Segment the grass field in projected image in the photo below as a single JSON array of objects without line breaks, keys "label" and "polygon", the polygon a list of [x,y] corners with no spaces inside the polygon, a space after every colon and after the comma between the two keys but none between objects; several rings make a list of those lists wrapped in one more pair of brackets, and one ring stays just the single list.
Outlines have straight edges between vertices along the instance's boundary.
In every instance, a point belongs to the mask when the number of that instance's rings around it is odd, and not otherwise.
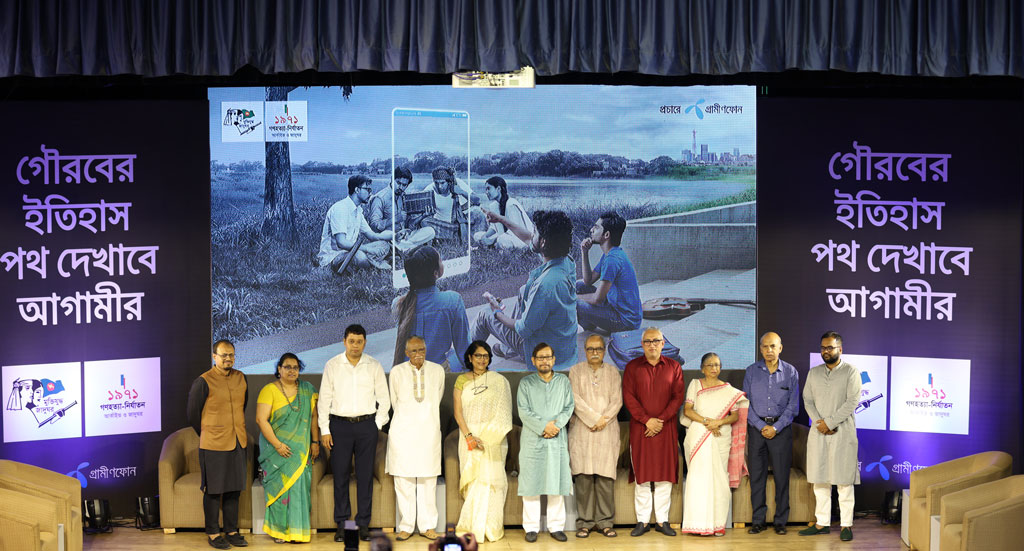
[{"label": "grass field in projected image", "polygon": [[[393,289],[390,271],[355,270],[342,277],[314,266],[313,259],[319,245],[325,215],[330,205],[346,196],[348,174],[324,174],[292,173],[298,244],[292,248],[261,236],[264,172],[220,172],[211,174],[212,200],[212,323],[217,337],[243,341],[356,314],[371,333],[395,324],[389,313],[392,299],[405,292]],[[556,209],[565,211],[574,223],[573,258],[579,255],[578,244],[600,213],[614,209],[627,220],[683,212],[754,200],[754,167],[735,167],[697,175],[699,180],[654,178],[631,180],[532,178],[507,177],[510,190],[527,210]],[[535,253],[482,248],[473,250],[471,271],[439,281],[440,288],[467,291],[485,284],[497,296],[515,295],[524,274],[538,265]],[[483,198],[483,183],[487,176],[472,175],[473,194]],[[468,308],[484,301],[475,293],[463,293]],[[386,176],[374,177],[374,193],[390,182]],[[428,175],[416,175],[412,186],[417,189],[428,183]]]}]

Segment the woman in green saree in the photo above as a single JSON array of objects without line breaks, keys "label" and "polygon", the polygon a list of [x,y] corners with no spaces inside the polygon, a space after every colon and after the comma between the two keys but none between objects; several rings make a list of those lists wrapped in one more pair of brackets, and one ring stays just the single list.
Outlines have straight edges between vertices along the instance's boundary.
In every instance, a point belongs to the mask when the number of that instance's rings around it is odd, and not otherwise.
[{"label": "woman in green saree", "polygon": [[278,360],[275,376],[279,379],[261,388],[257,401],[256,421],[261,431],[258,460],[267,502],[267,507],[263,530],[277,542],[310,542],[311,482],[311,464],[319,455],[319,434],[316,403],[318,395],[311,382],[298,380],[299,373],[304,366],[295,354],[286,353]]}]

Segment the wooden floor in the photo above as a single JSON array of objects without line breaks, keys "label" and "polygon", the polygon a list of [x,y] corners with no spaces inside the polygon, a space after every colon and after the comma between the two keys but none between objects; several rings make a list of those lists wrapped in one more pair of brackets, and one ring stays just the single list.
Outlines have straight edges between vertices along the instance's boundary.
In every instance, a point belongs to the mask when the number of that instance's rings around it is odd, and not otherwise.
[{"label": "wooden floor", "polygon": [[[853,542],[840,542],[836,524],[831,535],[801,537],[796,533],[802,526],[790,525],[788,534],[780,536],[771,531],[755,535],[746,534],[746,529],[729,529],[726,537],[711,537],[685,536],[668,537],[652,531],[636,539],[628,535],[629,527],[618,527],[619,537],[607,538],[594,533],[585,539],[576,539],[573,532],[567,532],[570,541],[560,544],[545,533],[540,534],[537,543],[524,542],[524,532],[520,529],[508,529],[503,540],[482,545],[481,549],[492,551],[507,550],[524,551],[563,550],[609,550],[632,549],[685,551],[750,549],[760,551],[790,550],[794,551],[827,549],[850,550],[906,550],[900,539],[900,525],[881,525],[877,519],[855,520]],[[204,540],[206,536],[200,531],[178,532],[174,534],[165,534],[160,530],[142,532],[132,528],[116,528],[112,534],[86,535],[84,547],[85,551],[134,551],[138,550],[175,551],[211,549]],[[321,532],[314,535],[312,545],[277,545],[266,535],[245,534],[250,545],[245,549],[320,549],[341,551],[343,544],[333,542],[333,532]],[[428,540],[414,535],[409,541],[393,543],[396,551],[427,550]],[[369,545],[363,542],[359,549],[368,551]]]}]

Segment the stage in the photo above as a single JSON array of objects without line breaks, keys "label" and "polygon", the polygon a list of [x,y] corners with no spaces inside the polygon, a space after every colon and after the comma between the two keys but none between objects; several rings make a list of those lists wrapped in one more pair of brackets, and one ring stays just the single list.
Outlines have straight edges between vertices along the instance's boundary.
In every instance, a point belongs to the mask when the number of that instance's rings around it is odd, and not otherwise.
[{"label": "stage", "polygon": [[[574,532],[566,532],[570,539],[565,543],[559,543],[545,533],[539,535],[537,543],[526,543],[522,529],[507,529],[503,540],[482,545],[483,550],[539,550],[548,549],[609,551],[622,549],[677,550],[683,547],[690,551],[731,549],[735,550],[754,549],[761,551],[785,550],[854,549],[907,550],[900,538],[900,525],[883,525],[876,519],[861,519],[854,522],[854,540],[850,542],[839,541],[838,525],[834,525],[831,534],[818,536],[802,537],[796,533],[804,526],[790,524],[787,535],[779,536],[770,530],[757,535],[748,535],[745,528],[729,529],[725,537],[703,537],[683,535],[668,537],[652,531],[638,538],[629,537],[630,526],[617,527],[618,537],[609,538],[593,533],[586,539],[574,538]],[[179,531],[173,534],[165,534],[160,530],[142,532],[133,528],[115,528],[113,533],[85,536],[84,551],[134,551],[140,549],[160,551],[176,551],[210,549],[203,540],[206,536],[200,531]],[[312,544],[301,549],[343,549],[343,544],[333,542],[334,532],[321,532],[314,535]],[[286,549],[291,547],[276,545],[269,536],[245,534],[249,546],[245,549]],[[429,541],[415,534],[410,540],[392,543],[395,550],[425,550]],[[361,543],[360,550],[369,550],[369,543]]]}]

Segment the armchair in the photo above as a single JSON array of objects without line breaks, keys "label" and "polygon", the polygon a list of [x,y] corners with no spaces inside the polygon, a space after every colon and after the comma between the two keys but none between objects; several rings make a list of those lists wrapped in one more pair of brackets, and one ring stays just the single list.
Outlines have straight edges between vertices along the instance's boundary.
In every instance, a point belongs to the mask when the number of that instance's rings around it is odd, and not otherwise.
[{"label": "armchair", "polygon": [[[54,499],[39,497],[27,493],[6,489],[0,489],[0,549],[26,551],[58,551],[58,507]],[[81,531],[77,539],[81,542]]]},{"label": "armchair", "polygon": [[[176,528],[203,528],[205,524],[203,508],[203,495],[200,489],[201,479],[198,450],[199,438],[192,427],[185,427],[165,437],[158,461],[158,480],[160,496],[160,520],[165,533],[174,533]],[[239,530],[248,530],[252,528],[251,484],[254,479],[253,455],[256,444],[253,437],[249,434],[246,452],[247,459],[246,478],[247,483],[241,493],[239,507]]]},{"label": "armchair", "polygon": [[[65,475],[27,464],[6,460],[0,460],[0,488],[47,500],[54,511],[56,523],[64,525],[65,543],[65,551],[82,551],[83,541],[81,485],[78,480]],[[6,549],[19,549],[16,547],[2,547]],[[55,538],[57,533],[55,529],[53,533]]]},{"label": "armchair", "polygon": [[944,462],[912,472],[910,478],[910,503],[903,506],[910,508],[908,534],[911,548],[923,551],[930,551],[930,517],[940,514],[941,500],[945,495],[1009,476],[1012,466],[1012,459],[1009,454],[999,451],[989,451]]},{"label": "armchair", "polygon": [[1019,522],[1024,516],[1024,474],[997,480],[948,494],[941,499],[940,512],[940,544],[943,551],[960,551],[990,549],[1011,549],[1024,542],[1024,523]]}]

